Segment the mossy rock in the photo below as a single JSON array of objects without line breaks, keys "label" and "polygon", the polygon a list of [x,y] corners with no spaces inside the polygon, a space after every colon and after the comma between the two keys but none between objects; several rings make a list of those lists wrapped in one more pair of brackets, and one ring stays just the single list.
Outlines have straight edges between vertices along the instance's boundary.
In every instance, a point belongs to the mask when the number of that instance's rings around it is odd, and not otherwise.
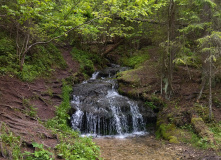
[{"label": "mossy rock", "polygon": [[196,111],[197,115],[198,115],[204,120],[202,121],[209,122],[210,121],[209,116],[209,108],[205,106],[199,104],[195,104],[194,109],[193,107],[194,111],[195,113]]},{"label": "mossy rock", "polygon": [[169,142],[172,143],[179,143],[178,139],[176,138],[178,137],[172,136],[169,137]]},{"label": "mossy rock", "polygon": [[133,55],[128,56],[130,57],[126,56],[122,57],[120,60],[123,65],[135,68],[137,68],[141,65],[146,61],[149,60],[149,54],[148,54],[150,47],[145,47],[147,48],[143,48],[140,50],[136,50],[133,54]]},{"label": "mossy rock", "polygon": [[177,136],[180,133],[179,130],[177,130],[175,125],[173,124],[168,124],[162,123],[164,124],[161,124],[156,133],[157,138],[160,138],[161,137],[167,140],[172,143],[179,143]]},{"label": "mossy rock", "polygon": [[191,123],[193,126],[197,134],[201,137],[205,139],[209,139],[208,140],[212,145],[214,142],[214,136],[213,134],[206,125],[201,117],[192,117],[191,122]]},{"label": "mossy rock", "polygon": [[126,71],[120,72],[117,74],[117,80],[121,82],[129,84],[133,86],[137,86],[140,80],[139,76],[135,74],[135,70],[130,70]]}]

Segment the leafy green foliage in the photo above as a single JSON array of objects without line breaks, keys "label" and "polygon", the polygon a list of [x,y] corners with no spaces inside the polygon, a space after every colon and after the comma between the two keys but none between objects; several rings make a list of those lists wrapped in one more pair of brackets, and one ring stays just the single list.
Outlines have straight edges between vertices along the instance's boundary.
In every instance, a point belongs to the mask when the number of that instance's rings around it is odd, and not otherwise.
[{"label": "leafy green foliage", "polygon": [[128,66],[133,68],[137,68],[144,62],[149,59],[148,48],[148,47],[146,48],[142,48],[141,50],[137,51],[136,51],[129,57],[123,57],[121,61],[122,61],[123,65]]},{"label": "leafy green foliage", "polygon": [[93,143],[91,138],[86,137],[84,138],[78,136],[80,135],[76,132],[69,126],[70,116],[68,113],[71,108],[70,103],[70,92],[72,91],[72,87],[69,85],[64,81],[63,80],[62,96],[63,100],[60,106],[57,107],[56,112],[56,117],[48,121],[47,120],[46,126],[52,130],[53,130],[55,134],[59,134],[58,135],[60,142],[56,147],[57,153],[58,156],[65,159],[71,159],[69,160],[80,159],[84,160],[83,159],[87,160],[88,159],[95,160],[99,158],[99,148]]},{"label": "leafy green foliage", "polygon": [[23,71],[20,71],[18,60],[18,56],[15,49],[14,45],[14,41],[10,39],[6,33],[2,32],[0,32],[0,74],[3,75],[8,74],[15,75],[22,79],[24,81],[31,81],[40,76],[45,77],[50,76],[50,74],[55,70],[51,68],[64,68],[66,67],[66,63],[63,58],[59,50],[52,43],[47,45],[48,46],[36,46],[29,55],[26,56],[26,62],[23,67]]},{"label": "leafy green foliage", "polygon": [[16,53],[15,44],[13,40],[6,34],[8,33],[0,32],[0,75],[3,75],[9,73],[15,73],[16,75],[19,65],[18,67],[17,59],[17,55],[14,53]]},{"label": "leafy green foliage", "polygon": [[23,67],[23,69],[19,76],[20,76],[21,79],[25,81],[31,81],[40,76],[42,77],[46,77],[51,75],[51,73],[55,70],[52,68],[64,68],[66,67],[66,63],[63,58],[59,50],[52,44],[51,44],[44,47],[45,46],[36,46],[36,49],[34,54],[30,57],[31,56],[26,56],[26,62]]},{"label": "leafy green foliage", "polygon": [[100,57],[98,55],[84,51],[78,49],[74,47],[71,53],[74,59],[78,61],[80,64],[80,68],[81,72],[82,72],[89,75],[93,73],[95,69],[94,66],[95,65],[100,66],[98,65],[102,65],[102,61]]},{"label": "leafy green foliage", "polygon": [[64,81],[63,80],[62,97],[63,100],[61,104],[59,104],[61,105],[56,107],[56,117],[50,120],[48,120],[46,126],[50,128],[55,128],[64,131],[70,131],[71,129],[68,125],[68,120],[70,120],[70,115],[68,115],[69,110],[71,109],[70,102],[70,92],[72,91],[72,87],[69,85]]},{"label": "leafy green foliage", "polygon": [[[92,138],[84,137],[85,138],[80,137],[73,139],[67,139],[69,138],[61,135],[60,134],[61,141],[56,147],[59,156],[66,159],[80,159],[85,160],[89,159],[94,160],[98,159],[99,155],[99,149],[91,139]],[[74,144],[73,142],[74,140]]]},{"label": "leafy green foliage", "polygon": [[26,155],[28,156],[24,158],[27,160],[52,160],[52,157],[53,153],[49,152],[50,151],[44,149],[43,146],[43,144],[39,144],[35,142],[32,143],[32,144],[35,149],[35,152],[34,153],[28,152],[27,151],[23,154],[26,156]]},{"label": "leafy green foliage", "polygon": [[29,116],[32,117],[37,117],[37,110],[36,112],[37,108],[36,108],[32,105],[30,104],[30,100],[28,99],[23,98],[23,102],[22,100],[23,105],[25,108],[25,110],[23,112]]},{"label": "leafy green foliage", "polygon": [[212,149],[219,150],[221,148],[220,144],[221,140],[221,136],[220,123],[212,123],[210,124],[206,124],[209,126],[209,130],[213,133],[214,137],[214,141],[217,143],[213,144],[209,143],[208,139],[206,138],[202,138],[197,135],[194,131],[194,130],[191,125],[187,125],[181,128],[188,130],[186,131],[189,131],[190,135],[191,136],[187,138],[183,137],[182,140],[184,142],[189,143],[196,147],[204,149],[214,148]]},{"label": "leafy green foliage", "polygon": [[146,105],[152,109],[152,110],[157,108],[157,106],[155,106],[153,102],[145,102],[145,106]]},{"label": "leafy green foliage", "polygon": [[0,151],[2,154],[3,155],[9,158],[15,159],[16,160],[23,159],[23,158],[20,147],[21,147],[21,139],[20,137],[13,134],[8,128],[6,124],[1,122],[0,125],[1,125],[0,132],[1,132],[0,137],[0,143],[1,147]]}]

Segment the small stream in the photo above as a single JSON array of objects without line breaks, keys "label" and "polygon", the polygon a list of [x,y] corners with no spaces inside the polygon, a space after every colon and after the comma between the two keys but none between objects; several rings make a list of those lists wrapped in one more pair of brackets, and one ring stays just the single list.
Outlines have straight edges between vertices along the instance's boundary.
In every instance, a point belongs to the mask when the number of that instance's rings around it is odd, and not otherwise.
[{"label": "small stream", "polygon": [[[127,70],[127,67],[121,67],[117,65],[113,65],[101,71],[95,72],[90,79],[80,84],[74,85],[73,90],[73,98],[71,103],[72,107],[75,111],[71,118],[71,123],[73,129],[80,132],[84,136],[92,136],[97,137],[104,136],[108,137],[108,136],[121,138],[139,135],[146,135],[149,133],[146,129],[146,123],[148,123],[148,119],[156,117],[152,111],[145,108],[142,102],[132,100],[125,96],[120,95],[117,90],[118,86],[117,80],[115,78],[116,73],[122,71]],[[144,113],[143,115],[140,113]]]}]

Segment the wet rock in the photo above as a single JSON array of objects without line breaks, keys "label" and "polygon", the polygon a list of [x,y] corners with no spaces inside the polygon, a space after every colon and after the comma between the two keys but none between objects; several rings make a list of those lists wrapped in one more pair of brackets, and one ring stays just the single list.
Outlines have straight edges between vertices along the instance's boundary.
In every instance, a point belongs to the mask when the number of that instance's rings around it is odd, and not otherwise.
[{"label": "wet rock", "polygon": [[104,69],[99,71],[99,73],[98,78],[105,77],[112,77],[118,73],[118,72],[125,71],[131,68],[127,67],[121,67],[118,65],[116,65],[112,64],[111,67],[108,67]]},{"label": "wet rock", "polygon": [[[79,128],[83,133],[109,134],[117,134],[126,133],[134,131],[144,131],[144,124],[147,122],[152,122],[152,119],[156,119],[156,116],[151,109],[142,106],[145,105],[141,102],[134,101],[124,96],[119,95],[116,90],[118,87],[117,80],[108,78],[106,79],[97,79],[93,77],[89,80],[81,84],[78,84],[73,87],[73,93],[72,110],[77,110],[72,116],[72,121],[75,126],[72,127],[75,129]],[[100,75],[106,75],[104,76],[115,74],[123,68],[117,67],[109,68],[105,69]]]},{"label": "wet rock", "polygon": [[111,83],[100,81],[96,81],[96,82],[92,80],[89,80],[91,81],[87,81],[89,82],[84,84],[85,83],[75,85],[73,88],[73,95],[75,95],[79,96],[84,99],[85,98],[89,97],[88,96],[92,97],[95,96],[93,97],[99,96],[103,96],[107,95],[109,88],[110,90],[112,86]]}]

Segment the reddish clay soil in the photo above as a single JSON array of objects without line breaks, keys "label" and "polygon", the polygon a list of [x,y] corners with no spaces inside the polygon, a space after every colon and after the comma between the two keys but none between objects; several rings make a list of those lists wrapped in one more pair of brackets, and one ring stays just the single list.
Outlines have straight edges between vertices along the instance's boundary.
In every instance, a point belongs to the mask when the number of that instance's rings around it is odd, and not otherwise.
[{"label": "reddish clay soil", "polygon": [[[61,80],[68,77],[79,70],[79,64],[72,60],[70,53],[71,48],[62,48],[63,57],[67,63],[67,68],[64,70],[60,69],[56,69],[53,75],[50,79],[38,79],[30,83],[26,82],[22,82],[15,77],[5,76],[0,76],[0,119],[1,123],[0,124],[1,126],[3,121],[8,126],[8,130],[12,131],[14,133],[22,138],[23,143],[26,143],[29,147],[32,142],[36,142],[44,144],[45,146],[54,147],[57,143],[57,138],[51,132],[38,122],[37,117],[39,117],[41,121],[45,121],[54,117],[55,115],[55,107],[53,106],[58,106],[61,102],[62,84]],[[37,114],[36,118],[28,115],[33,107],[36,108]]]},{"label": "reddish clay soil", "polygon": [[[41,78],[30,83],[21,81],[15,77],[5,76],[0,76],[0,129],[3,122],[7,124],[9,130],[22,138],[23,143],[30,147],[32,142],[40,143],[53,148],[58,142],[56,135],[54,135],[46,128],[38,122],[37,118],[28,115],[32,108],[29,106],[32,106],[37,109],[37,115],[43,122],[55,116],[55,106],[58,106],[61,102],[62,84],[61,80],[68,77],[79,70],[79,64],[73,60],[70,54],[71,48],[67,47],[61,49],[68,66],[65,70],[60,69],[56,69],[53,75],[50,79],[45,79]],[[200,155],[208,156],[212,160],[216,158],[213,152],[206,151],[207,155],[200,151],[197,151],[186,145],[177,145],[159,141],[152,137],[144,137],[140,138],[136,138],[123,140],[111,139],[113,140],[101,139],[97,139],[93,140],[101,147],[102,156],[106,159],[116,160],[131,159],[143,160],[144,159],[198,159],[203,156]],[[198,73],[194,69],[190,70],[191,75],[196,75],[190,81],[184,66],[180,71],[175,73],[174,84],[175,90],[185,105],[192,104],[195,94],[200,89]],[[221,109],[213,106],[216,121],[221,121]],[[156,90],[159,86],[158,80],[156,77],[152,79],[155,82],[150,82],[153,86],[156,85]],[[144,75],[142,83],[147,83],[145,80],[147,73],[140,73]],[[219,92],[220,88],[217,88],[214,92],[214,94]],[[148,75],[153,75],[149,69],[148,71]],[[0,159],[4,159],[1,156]]]}]

